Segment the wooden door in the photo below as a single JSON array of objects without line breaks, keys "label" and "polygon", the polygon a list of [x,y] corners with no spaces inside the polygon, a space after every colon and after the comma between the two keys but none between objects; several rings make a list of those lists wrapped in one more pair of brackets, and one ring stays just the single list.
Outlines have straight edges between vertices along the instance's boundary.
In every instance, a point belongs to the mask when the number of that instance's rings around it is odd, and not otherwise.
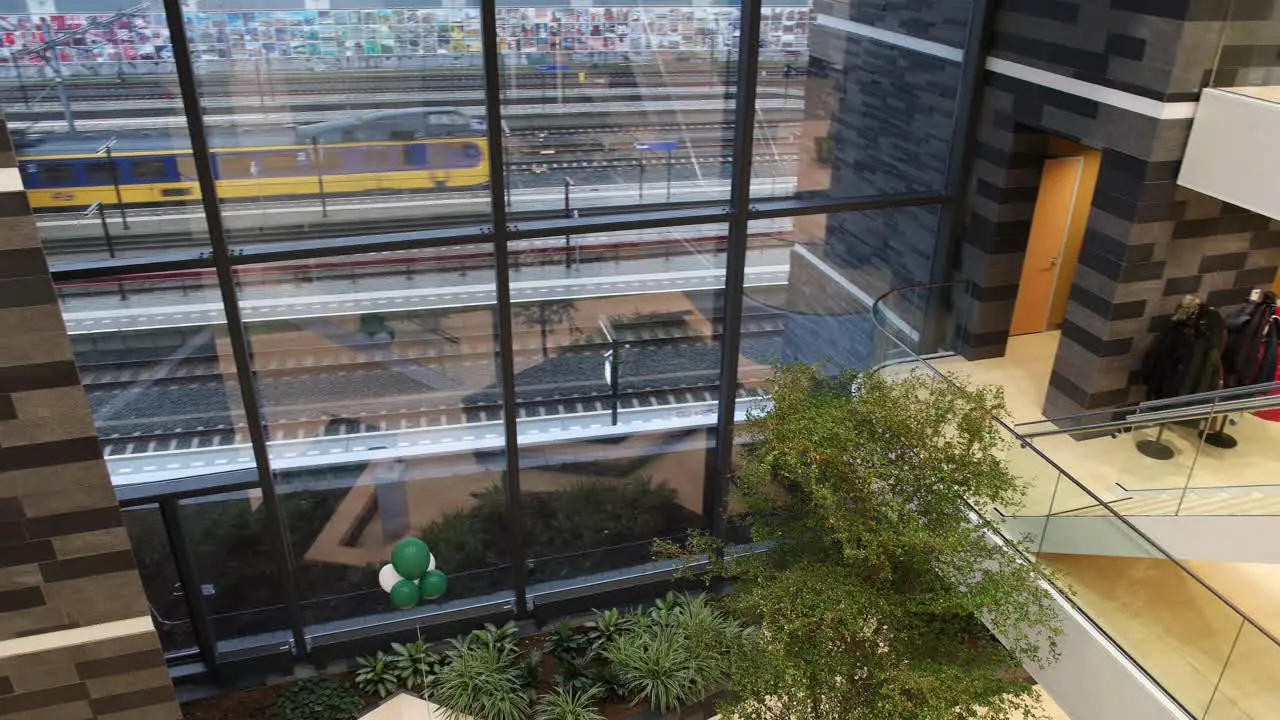
[{"label": "wooden door", "polygon": [[1011,335],[1042,332],[1048,324],[1064,248],[1070,224],[1083,165],[1082,157],[1046,159],[1035,208],[1010,331]]}]

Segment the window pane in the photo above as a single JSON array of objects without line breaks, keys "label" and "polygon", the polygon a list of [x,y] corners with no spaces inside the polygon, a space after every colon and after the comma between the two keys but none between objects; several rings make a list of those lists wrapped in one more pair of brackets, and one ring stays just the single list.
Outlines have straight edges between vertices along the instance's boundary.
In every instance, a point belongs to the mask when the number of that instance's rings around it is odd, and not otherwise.
[{"label": "window pane", "polygon": [[[759,287],[748,285],[745,291],[743,322],[743,354],[739,360],[739,382],[755,388],[768,376],[770,363],[748,354],[752,337],[763,322],[769,328],[778,327],[778,342],[766,353],[775,361],[821,363],[833,368],[865,369],[877,361],[881,338],[872,321],[871,307],[875,300],[890,289],[928,283],[937,242],[938,206],[917,207],[804,216],[751,222],[749,234],[759,242],[768,241],[778,246],[785,268],[784,283]],[[899,308],[895,311],[909,315],[901,319],[918,332],[924,327],[921,313]],[[751,279],[753,267],[773,268],[774,259],[764,260],[762,256],[748,256],[747,277]]]},{"label": "window pane", "polygon": [[[187,12],[193,52],[213,155],[219,167],[218,194],[230,243],[240,245],[304,238],[360,236],[486,222],[490,213],[479,0],[465,0],[430,8],[416,2],[366,10],[290,9],[244,12],[205,7]],[[466,154],[440,154],[440,147],[466,143]]]},{"label": "window pane", "polygon": [[790,11],[765,9],[762,37],[795,35],[796,41],[772,56],[762,55],[755,137],[752,196],[756,198],[798,196],[810,199],[835,199],[892,193],[936,191],[944,187],[971,0],[926,0],[908,12],[890,12],[866,3],[818,0],[809,11],[797,11],[794,23],[788,19]]},{"label": "window pane", "polygon": [[283,598],[283,577],[272,538],[267,508],[258,489],[187,499],[180,503],[181,524],[192,553],[196,572],[209,614],[217,652],[224,653],[267,644],[280,644],[290,639],[288,610]]},{"label": "window pane", "polygon": [[77,364],[114,484],[135,484],[254,466],[220,298],[212,271],[181,271],[158,276],[126,275],[95,281],[65,282],[58,285],[59,300]]},{"label": "window pane", "polygon": [[511,596],[511,568],[507,559],[506,509],[501,449],[486,454],[423,454],[351,464],[300,467],[278,473],[276,481],[285,525],[297,564],[296,576],[307,633],[320,634],[404,617],[389,604],[388,593],[379,586],[379,569],[389,562],[394,543],[407,536],[421,537],[429,546],[437,569],[446,574],[448,586],[442,598],[422,601],[411,612],[424,615],[481,603],[507,601]]},{"label": "window pane", "polygon": [[724,280],[725,226],[717,225],[573,236],[556,254],[532,253],[518,243],[511,274],[521,479],[525,517],[525,545],[534,592],[564,581],[590,579],[647,563],[653,538],[675,536],[703,525],[703,475],[716,417]]},{"label": "window pane", "polygon": [[734,98],[740,3],[703,7],[646,6],[615,8],[570,5],[543,7],[498,7],[498,29],[505,131],[505,164],[512,209],[516,213],[564,209],[558,191],[570,180],[572,209],[680,202],[721,203],[728,199],[734,116]]},{"label": "window pane", "polygon": [[151,505],[124,509],[122,515],[136,560],[152,618],[166,655],[195,649],[196,641],[185,596],[187,589],[183,587],[177,572],[174,553],[158,506]]},{"label": "window pane", "polygon": [[[427,613],[511,596],[507,538],[500,532],[505,512],[502,410],[492,245],[478,244],[411,253],[381,253],[242,267],[238,275],[278,495],[295,557],[307,631],[316,633],[396,617],[376,576],[397,540],[410,535],[426,538],[450,584],[445,596],[412,612]],[[487,525],[468,525],[479,514]]]},{"label": "window pane", "polygon": [[[199,211],[177,212],[174,207],[199,200],[197,182],[174,177],[167,171],[134,177],[129,166],[167,168],[174,158],[188,158],[191,153],[177,80],[170,62],[159,62],[171,52],[166,16],[161,5],[139,5],[131,11],[120,11],[124,6],[101,4],[90,14],[75,14],[75,7],[47,8],[41,13],[6,14],[0,56],[0,99],[32,210],[51,266],[97,258],[151,256],[181,251],[208,251],[207,227]],[[120,170],[116,183],[104,163],[108,145]],[[102,214],[82,215],[95,202],[102,203]]]}]

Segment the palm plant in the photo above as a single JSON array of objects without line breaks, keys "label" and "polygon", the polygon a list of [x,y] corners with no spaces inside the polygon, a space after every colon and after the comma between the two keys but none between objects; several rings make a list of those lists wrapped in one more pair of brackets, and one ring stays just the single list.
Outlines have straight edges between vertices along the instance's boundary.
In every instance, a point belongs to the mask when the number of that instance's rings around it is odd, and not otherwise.
[{"label": "palm plant", "polygon": [[604,720],[604,715],[599,712],[595,705],[604,697],[600,688],[591,688],[584,690],[558,687],[540,698],[534,712],[534,720]]},{"label": "palm plant", "polygon": [[358,669],[355,675],[355,682],[358,688],[363,692],[370,695],[377,694],[379,698],[384,698],[398,690],[400,679],[395,670],[394,658],[379,650],[374,656],[362,656],[357,659]]},{"label": "palm plant", "polygon": [[466,715],[479,720],[524,720],[530,711],[531,701],[514,674],[514,656],[504,652],[502,646],[476,643],[470,648],[459,642],[448,656],[448,664],[441,669],[428,691],[430,699],[440,704],[454,717]]}]

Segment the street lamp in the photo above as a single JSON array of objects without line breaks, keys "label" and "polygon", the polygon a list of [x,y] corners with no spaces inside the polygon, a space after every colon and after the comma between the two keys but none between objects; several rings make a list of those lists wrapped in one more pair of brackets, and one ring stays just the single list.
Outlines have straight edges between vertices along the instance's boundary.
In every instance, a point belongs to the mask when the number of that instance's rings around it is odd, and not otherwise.
[{"label": "street lamp", "polygon": [[[563,178],[564,188],[564,210],[566,219],[572,219],[575,215],[571,207],[571,189],[573,186],[573,181],[568,177]],[[571,234],[567,232],[564,237],[564,245],[565,267],[570,268],[572,264],[570,255],[571,243]]]},{"label": "street lamp", "polygon": [[610,345],[610,349],[604,353],[605,363],[604,367],[606,380],[609,385],[612,398],[611,411],[611,425],[618,425],[619,400],[619,382],[621,359],[620,351],[621,347],[615,334],[610,319],[603,315],[600,319],[600,325]]},{"label": "street lamp", "polygon": [[115,258],[116,255],[111,236],[108,223],[105,217],[105,209],[101,202],[96,201],[83,212],[83,217],[88,217],[96,213],[98,214],[101,224],[104,240],[109,257]]},{"label": "street lamp", "polygon": [[117,206],[121,216],[123,229],[128,230],[129,226],[126,213],[125,206],[123,202],[117,168],[114,162],[112,152],[112,148],[118,139],[113,136],[109,141],[95,151],[95,155],[105,155],[107,165],[111,176],[116,198]]},{"label": "street lamp", "polygon": [[312,154],[312,160],[316,173],[322,211],[322,217],[327,218],[327,200],[325,191],[322,161],[318,143],[318,139],[314,134],[311,138]]}]

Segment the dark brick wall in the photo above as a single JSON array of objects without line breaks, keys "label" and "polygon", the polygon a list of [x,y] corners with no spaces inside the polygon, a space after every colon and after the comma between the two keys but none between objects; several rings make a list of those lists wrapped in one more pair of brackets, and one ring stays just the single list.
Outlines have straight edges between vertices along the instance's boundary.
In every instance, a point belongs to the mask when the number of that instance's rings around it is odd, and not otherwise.
[{"label": "dark brick wall", "polygon": [[[1148,345],[1184,294],[1195,293],[1217,306],[1242,303],[1250,288],[1270,286],[1280,262],[1280,223],[1178,186],[1176,178],[1192,119],[1160,119],[1081,98],[989,71],[983,89],[975,162],[968,189],[969,211],[961,254],[961,274],[975,283],[963,330],[964,352],[971,358],[995,357],[1004,351],[1049,132],[1103,150],[1097,189],[1091,206],[1045,408],[1049,416],[1140,400],[1144,394],[1134,374]],[[996,26],[1043,44],[1072,45],[1075,55],[1025,42],[1017,56],[997,37],[997,56],[1164,101],[1183,100],[1182,90],[1198,91],[1211,74],[1213,58],[1201,49],[1216,42],[1224,30],[1225,4],[1194,0],[1153,4],[1125,0],[1101,8],[1096,1],[1028,4],[1022,0],[1000,2]],[[1175,36],[1178,55],[1152,58],[1154,43],[1147,42],[1141,59],[1181,71],[1142,86],[1124,85],[1114,53],[1137,54],[1138,43],[1112,38],[1109,50],[1097,41],[1118,28],[1131,37]]]},{"label": "dark brick wall", "polygon": [[[806,103],[831,121],[829,133],[835,147],[827,196],[842,198],[940,190],[945,186],[961,72],[961,62],[818,24],[812,32],[811,72],[824,76],[829,111],[819,103]],[[928,281],[937,243],[937,211],[931,207],[886,213],[848,214],[829,220],[826,258],[874,296],[888,289]],[[818,13],[961,49],[966,37],[970,7],[968,0],[925,2],[892,1],[881,3],[817,3]]]},{"label": "dark brick wall", "polygon": [[8,134],[0,115],[0,521],[0,717],[44,718],[79,717],[175,718],[180,716],[130,547],[74,361],[54,289],[10,149]]},{"label": "dark brick wall", "polygon": [[1227,11],[1227,0],[999,0],[994,27],[992,56],[1162,101],[1194,100],[1205,83],[1205,70],[1212,66]]}]

